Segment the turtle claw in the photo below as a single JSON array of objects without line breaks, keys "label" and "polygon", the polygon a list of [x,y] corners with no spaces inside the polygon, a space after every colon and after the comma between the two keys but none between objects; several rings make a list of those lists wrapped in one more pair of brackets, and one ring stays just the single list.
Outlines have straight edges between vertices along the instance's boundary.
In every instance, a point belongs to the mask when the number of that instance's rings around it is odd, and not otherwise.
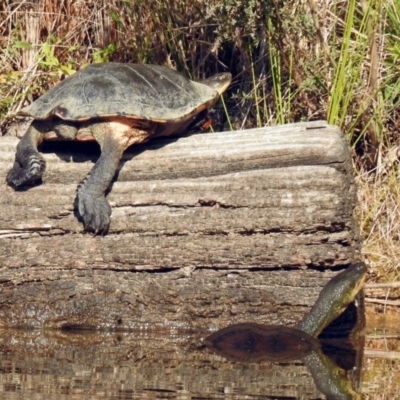
[{"label": "turtle claw", "polygon": [[111,208],[108,202],[104,196],[98,197],[82,192],[78,192],[75,204],[81,221],[83,222],[85,231],[90,231],[94,232],[94,235],[103,235],[107,234],[110,224]]},{"label": "turtle claw", "polygon": [[45,170],[46,165],[45,160],[37,153],[35,153],[25,158],[22,158],[23,162],[21,162],[16,159],[12,167],[8,173],[6,179],[8,185],[16,189],[17,188],[24,185],[32,185],[40,180]]}]

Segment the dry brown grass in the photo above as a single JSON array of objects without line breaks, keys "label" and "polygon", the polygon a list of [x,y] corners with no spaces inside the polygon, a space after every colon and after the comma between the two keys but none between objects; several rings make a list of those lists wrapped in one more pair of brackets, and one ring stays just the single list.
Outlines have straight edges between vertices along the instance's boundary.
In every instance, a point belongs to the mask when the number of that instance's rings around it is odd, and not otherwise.
[{"label": "dry brown grass", "polygon": [[375,280],[382,278],[387,281],[400,281],[400,272],[399,268],[400,254],[400,213],[399,209],[400,199],[400,188],[396,165],[391,165],[385,166],[383,162],[375,174],[359,172],[357,178],[359,188],[358,193],[359,198],[357,211],[357,215],[360,222],[360,226],[364,241],[363,249],[363,253],[371,268],[370,272]]}]

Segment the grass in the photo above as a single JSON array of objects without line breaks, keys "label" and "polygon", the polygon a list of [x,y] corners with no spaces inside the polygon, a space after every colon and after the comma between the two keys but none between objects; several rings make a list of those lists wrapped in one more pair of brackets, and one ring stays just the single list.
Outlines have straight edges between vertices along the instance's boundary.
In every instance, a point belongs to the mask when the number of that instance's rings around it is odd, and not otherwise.
[{"label": "grass", "polygon": [[61,79],[88,63],[106,61],[139,62],[165,64],[178,69],[194,79],[200,79],[228,69],[234,76],[233,83],[217,110],[215,130],[238,129],[308,120],[324,119],[341,127],[352,147],[359,191],[357,214],[364,243],[363,252],[377,280],[398,280],[400,222],[398,206],[400,198],[397,147],[400,136],[400,37],[400,0],[383,0],[340,1],[314,0],[286,2],[282,0],[263,1],[259,0],[210,0],[120,1],[114,0],[104,3],[94,0],[74,3],[70,8],[60,7],[55,0],[41,0],[37,2],[4,0],[0,5],[0,128],[4,135],[22,105],[35,99]]}]

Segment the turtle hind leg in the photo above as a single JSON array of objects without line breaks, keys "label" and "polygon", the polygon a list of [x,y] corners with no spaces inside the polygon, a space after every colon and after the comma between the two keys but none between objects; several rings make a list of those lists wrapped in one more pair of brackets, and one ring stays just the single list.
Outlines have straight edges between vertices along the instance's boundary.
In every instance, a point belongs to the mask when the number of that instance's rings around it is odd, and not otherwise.
[{"label": "turtle hind leg", "polygon": [[43,130],[40,121],[33,121],[27,131],[18,144],[14,163],[7,175],[6,180],[9,185],[15,188],[25,185],[30,185],[34,184],[41,179],[46,167],[45,161],[36,148],[41,142],[43,138]]},{"label": "turtle hind leg", "polygon": [[100,122],[92,124],[88,127],[101,147],[101,155],[89,173],[78,186],[75,204],[78,219],[83,223],[86,231],[92,231],[96,234],[107,234],[110,225],[111,207],[106,199],[105,194],[117,170],[121,158],[126,146],[118,141],[114,136],[109,122]]},{"label": "turtle hind leg", "polygon": [[106,199],[105,194],[117,170],[124,148],[120,146],[108,134],[103,141],[102,152],[100,157],[92,169],[82,182],[79,184],[75,201],[75,207],[78,212],[78,218],[83,222],[85,229],[92,231],[96,234],[106,234],[110,225],[111,207]]},{"label": "turtle hind leg", "polygon": [[100,122],[89,124],[84,128],[90,130],[92,134],[100,145],[101,149],[101,155],[92,169],[78,187],[75,203],[75,207],[79,218],[83,223],[86,230],[94,231],[95,234],[107,234],[110,225],[111,207],[106,199],[105,194],[109,187],[117,171],[120,160],[125,149],[133,144],[146,142],[154,133],[155,124],[150,125],[143,129],[137,126],[136,121],[123,118],[114,118],[111,120],[104,120]]}]

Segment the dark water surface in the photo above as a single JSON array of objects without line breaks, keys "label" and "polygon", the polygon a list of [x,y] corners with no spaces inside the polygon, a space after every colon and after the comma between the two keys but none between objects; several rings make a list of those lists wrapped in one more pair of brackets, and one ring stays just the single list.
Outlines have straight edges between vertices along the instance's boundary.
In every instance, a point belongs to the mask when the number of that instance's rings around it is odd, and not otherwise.
[{"label": "dark water surface", "polygon": [[[208,334],[176,334],[156,332],[125,332],[121,333],[80,331],[69,332],[53,331],[0,330],[0,399],[193,399],[311,399],[326,398],[315,386],[315,374],[321,374],[324,381],[329,379],[330,370],[335,375],[345,376],[338,384],[340,390],[351,394],[339,394],[337,398],[355,398],[351,393],[357,393],[360,375],[352,364],[358,363],[357,353],[350,353],[348,342],[342,355],[338,350],[334,350],[339,357],[334,361],[314,353],[302,359],[281,363],[265,361],[260,362],[230,361],[206,348],[202,341]],[[326,346],[337,349],[339,343],[331,342]]]}]

